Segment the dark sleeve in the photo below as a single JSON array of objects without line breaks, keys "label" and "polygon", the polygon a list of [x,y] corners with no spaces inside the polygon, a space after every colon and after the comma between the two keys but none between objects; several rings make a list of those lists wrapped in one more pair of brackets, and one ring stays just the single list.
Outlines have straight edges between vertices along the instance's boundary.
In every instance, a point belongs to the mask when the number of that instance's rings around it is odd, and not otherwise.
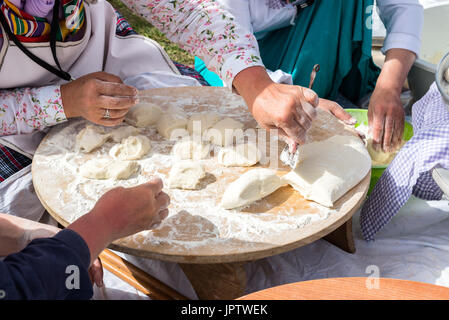
[{"label": "dark sleeve", "polygon": [[27,247],[20,252],[7,256],[0,264],[0,297],[13,300],[20,299],[90,299],[94,293],[88,272],[90,261],[89,250],[84,240],[74,230],[64,229],[53,237],[33,240]]}]

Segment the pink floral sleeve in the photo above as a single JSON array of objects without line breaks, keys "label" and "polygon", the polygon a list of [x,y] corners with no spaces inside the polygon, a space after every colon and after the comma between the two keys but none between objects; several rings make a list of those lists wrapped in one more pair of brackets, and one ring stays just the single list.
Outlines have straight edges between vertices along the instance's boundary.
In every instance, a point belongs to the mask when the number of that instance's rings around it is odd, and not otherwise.
[{"label": "pink floral sleeve", "polygon": [[29,133],[35,130],[41,130],[46,127],[54,125],[67,120],[62,106],[62,102],[60,92],[60,86],[47,86],[36,88],[22,88],[10,90],[0,90],[0,136]]},{"label": "pink floral sleeve", "polygon": [[235,23],[234,19],[231,14],[224,10],[221,5],[213,0],[121,0],[127,6],[147,20],[164,33],[172,41],[176,42],[184,49],[204,60],[209,70],[217,73],[228,87],[232,88],[233,79],[242,70],[252,66],[263,66],[260,56],[256,39],[250,31]]}]

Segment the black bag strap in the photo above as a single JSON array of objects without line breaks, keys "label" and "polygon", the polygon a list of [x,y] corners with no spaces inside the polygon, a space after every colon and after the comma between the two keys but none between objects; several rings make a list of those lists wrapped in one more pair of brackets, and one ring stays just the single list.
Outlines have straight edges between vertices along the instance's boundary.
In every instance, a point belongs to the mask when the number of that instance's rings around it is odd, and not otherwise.
[{"label": "black bag strap", "polygon": [[56,37],[58,28],[58,24],[59,8],[60,0],[55,0],[55,4],[53,8],[53,16],[51,25],[50,38],[50,46],[54,60],[56,64],[59,69],[49,64],[32,53],[20,42],[11,30],[2,11],[0,17],[0,23],[8,36],[20,50],[32,60],[36,63],[50,72],[63,79],[67,81],[74,80],[68,72],[63,71],[57,58],[56,51]]}]

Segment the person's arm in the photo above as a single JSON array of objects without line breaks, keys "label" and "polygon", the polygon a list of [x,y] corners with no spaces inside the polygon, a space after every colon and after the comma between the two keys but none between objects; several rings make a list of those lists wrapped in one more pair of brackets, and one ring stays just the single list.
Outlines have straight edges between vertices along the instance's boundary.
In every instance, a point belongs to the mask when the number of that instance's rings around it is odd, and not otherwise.
[{"label": "person's arm", "polygon": [[[115,126],[121,122],[129,109],[137,102],[137,89],[123,84],[120,78],[104,72],[97,72],[81,77],[74,81],[58,86],[47,86],[32,88],[5,89],[0,91],[0,136],[18,134],[24,134],[58,124],[74,117],[82,117],[95,123],[107,126]],[[106,109],[110,109],[111,119],[104,118]]]},{"label": "person's arm", "polygon": [[0,213],[0,257],[6,256],[10,254],[18,252],[25,248],[33,239],[49,237],[53,236],[61,230],[56,227],[36,222],[7,214]]},{"label": "person's arm", "polygon": [[369,125],[373,135],[374,145],[377,149],[381,148],[387,151],[391,151],[399,145],[403,134],[405,116],[402,104],[400,98],[401,91],[409,71],[419,53],[421,42],[421,33],[423,22],[423,12],[422,7],[417,0],[378,0],[379,14],[387,30],[387,33],[382,51],[386,54],[386,59],[372,96],[370,101],[369,110]]},{"label": "person's arm", "polygon": [[151,228],[162,221],[168,214],[169,196],[162,191],[163,185],[161,179],[153,179],[149,182],[133,188],[116,188],[104,194],[91,211],[80,218],[51,238],[35,239],[20,252],[7,256],[4,261],[0,261],[0,291],[6,294],[5,299],[89,299],[92,295],[92,285],[87,271],[89,267],[105,247],[114,240]]}]

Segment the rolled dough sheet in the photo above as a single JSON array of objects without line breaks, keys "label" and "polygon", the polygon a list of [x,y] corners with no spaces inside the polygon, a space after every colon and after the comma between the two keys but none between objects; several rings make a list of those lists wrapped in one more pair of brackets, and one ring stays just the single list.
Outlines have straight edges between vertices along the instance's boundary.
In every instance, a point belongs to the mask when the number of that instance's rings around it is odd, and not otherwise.
[{"label": "rolled dough sheet", "polygon": [[352,136],[348,136],[336,135],[326,140],[312,143],[301,146],[298,165],[296,169],[283,176],[283,179],[299,192],[305,198],[316,202],[327,207],[333,207],[334,203],[364,178],[371,168],[371,158],[362,141],[358,137]]}]

